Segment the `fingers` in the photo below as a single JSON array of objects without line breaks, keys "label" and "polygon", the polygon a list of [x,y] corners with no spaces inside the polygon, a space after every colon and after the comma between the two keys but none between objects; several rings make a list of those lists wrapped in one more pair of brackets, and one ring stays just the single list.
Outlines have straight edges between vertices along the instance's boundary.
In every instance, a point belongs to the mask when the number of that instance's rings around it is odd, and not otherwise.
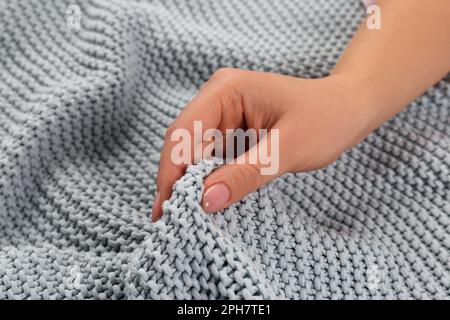
[{"label": "fingers", "polygon": [[[152,208],[151,219],[152,217],[152,222],[156,222],[161,218],[163,214],[162,209],[162,203],[170,197],[172,191],[172,187],[173,183],[179,179],[184,174],[185,166],[178,166],[170,165],[169,161],[161,158],[160,163],[160,167],[158,175],[157,184],[157,191]],[[165,177],[163,182],[161,177]]]},{"label": "fingers", "polygon": [[[194,163],[196,154],[195,150],[197,146],[203,144],[202,137],[204,132],[208,129],[224,128],[235,128],[241,125],[243,120],[243,114],[238,89],[240,86],[240,78],[236,76],[238,72],[226,69],[221,69],[203,86],[199,93],[187,106],[180,114],[175,121],[168,129],[165,136],[164,143],[160,158],[160,162],[157,181],[157,191],[152,209],[152,221],[154,222],[162,217],[162,203],[170,198],[172,191],[173,184],[183,175],[188,164]],[[190,139],[190,148],[188,152],[177,152],[177,146],[181,138]],[[222,116],[226,108],[226,117]]]},{"label": "fingers", "polygon": [[203,196],[202,205],[205,212],[210,213],[219,211],[231,205],[273,179],[281,175],[287,171],[287,166],[281,165],[280,158],[286,148],[280,149],[280,129],[276,128],[270,131],[260,142],[245,153],[237,158],[231,163],[226,164],[215,171],[205,180],[205,192]]}]

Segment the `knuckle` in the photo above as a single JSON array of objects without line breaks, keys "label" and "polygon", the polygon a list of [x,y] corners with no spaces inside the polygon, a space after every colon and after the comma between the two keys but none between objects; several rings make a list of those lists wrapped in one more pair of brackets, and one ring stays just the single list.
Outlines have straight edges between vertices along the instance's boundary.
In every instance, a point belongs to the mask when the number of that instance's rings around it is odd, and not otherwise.
[{"label": "knuckle", "polygon": [[165,135],[164,137],[166,141],[170,141],[173,134],[179,127],[177,121],[173,121],[166,130]]},{"label": "knuckle", "polygon": [[256,165],[248,164],[236,164],[236,173],[233,178],[233,183],[241,190],[248,190],[249,186],[253,187],[259,185],[261,177],[259,169]]},{"label": "knuckle", "polygon": [[240,69],[230,68],[220,68],[215,72],[210,80],[211,82],[219,87],[224,88],[229,90],[232,89],[236,89],[243,85],[243,78],[245,71]]},{"label": "knuckle", "polygon": [[239,71],[238,69],[227,67],[223,67],[218,69],[213,73],[212,79],[225,79],[234,78],[238,75]]},{"label": "knuckle", "polygon": [[209,94],[213,94],[214,96],[222,107],[234,107],[237,112],[241,111],[242,103],[242,99],[245,94],[243,78],[243,71],[238,69],[228,68],[221,68],[215,72],[213,76],[210,80],[210,84],[208,86]]}]

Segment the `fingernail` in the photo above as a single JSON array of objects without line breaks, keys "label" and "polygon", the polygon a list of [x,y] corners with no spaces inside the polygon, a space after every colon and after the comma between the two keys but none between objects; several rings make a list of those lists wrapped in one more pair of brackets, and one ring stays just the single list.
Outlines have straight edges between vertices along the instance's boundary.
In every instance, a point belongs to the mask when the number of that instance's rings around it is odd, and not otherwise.
[{"label": "fingernail", "polygon": [[211,213],[216,212],[223,208],[225,204],[230,198],[231,194],[230,191],[226,185],[222,183],[217,183],[208,188],[205,192],[203,198],[203,208],[206,213]]},{"label": "fingernail", "polygon": [[154,199],[151,216],[152,220],[152,222],[154,222],[158,221],[161,215],[161,209],[162,211],[160,200],[160,194],[158,191]]}]

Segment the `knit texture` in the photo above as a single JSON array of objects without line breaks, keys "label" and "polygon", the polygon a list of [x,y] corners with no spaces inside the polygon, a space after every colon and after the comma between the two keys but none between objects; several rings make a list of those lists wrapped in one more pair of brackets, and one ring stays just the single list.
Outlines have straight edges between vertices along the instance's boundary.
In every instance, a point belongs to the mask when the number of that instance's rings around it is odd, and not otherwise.
[{"label": "knit texture", "polygon": [[[172,198],[164,204],[164,218],[154,225],[149,218],[155,190],[155,178],[165,129],[213,72],[223,65],[311,78],[327,76],[366,12],[359,0],[215,0],[107,1],[1,0],[0,5],[0,298],[98,298],[205,299],[228,298],[321,299],[450,298],[450,78],[445,79],[329,167],[311,173],[289,174],[264,187],[217,215],[205,215],[199,204],[203,190],[202,179],[221,163],[213,160],[189,167],[183,178],[175,184]],[[79,7],[81,21],[71,20]]]}]

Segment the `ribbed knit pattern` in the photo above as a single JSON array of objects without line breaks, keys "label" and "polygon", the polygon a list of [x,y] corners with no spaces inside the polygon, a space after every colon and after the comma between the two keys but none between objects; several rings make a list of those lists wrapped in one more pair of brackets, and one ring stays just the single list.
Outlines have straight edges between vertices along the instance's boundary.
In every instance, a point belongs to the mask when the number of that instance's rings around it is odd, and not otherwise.
[{"label": "ribbed knit pattern", "polygon": [[[450,298],[450,79],[443,80],[405,110],[327,168],[316,172],[286,175],[218,215],[206,215],[201,211],[202,179],[218,164],[212,161],[192,166],[175,186],[172,199],[164,204],[165,218],[153,225],[149,217],[154,196],[157,167],[165,129],[213,72],[223,66],[275,72],[309,78],[327,76],[366,12],[359,0],[214,0],[108,1],[2,0],[0,4],[0,298],[111,298],[194,299],[237,298],[313,299],[328,298]],[[67,9],[74,4],[79,6],[81,15],[80,29],[69,27]]]}]

